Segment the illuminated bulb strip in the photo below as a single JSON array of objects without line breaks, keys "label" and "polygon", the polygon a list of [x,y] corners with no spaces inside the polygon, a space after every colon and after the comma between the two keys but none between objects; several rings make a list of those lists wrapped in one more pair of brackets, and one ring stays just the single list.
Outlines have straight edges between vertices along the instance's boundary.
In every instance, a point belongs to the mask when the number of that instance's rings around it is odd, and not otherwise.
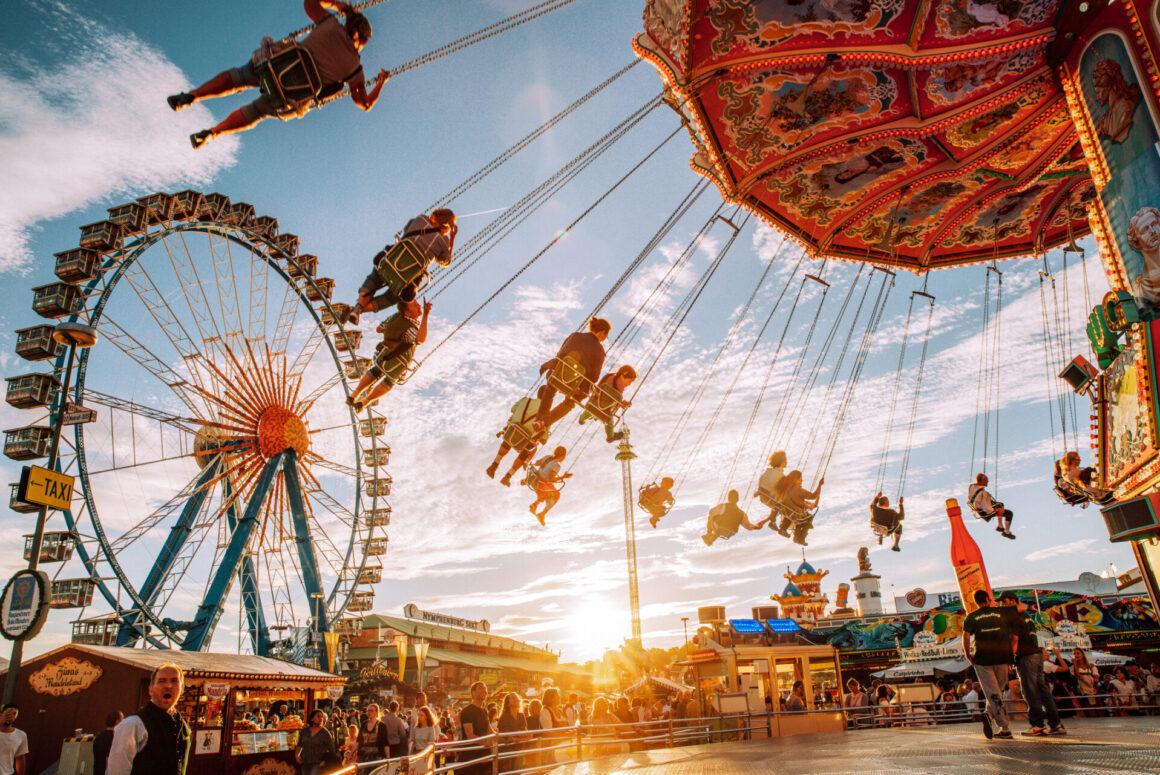
[{"label": "illuminated bulb strip", "polygon": [[1098,191],[1102,190],[1110,178],[1110,172],[1097,139],[1091,119],[1082,96],[1077,74],[1073,74],[1066,65],[1061,65],[1059,74],[1072,120],[1079,136],[1081,146],[1088,161],[1092,177]]}]

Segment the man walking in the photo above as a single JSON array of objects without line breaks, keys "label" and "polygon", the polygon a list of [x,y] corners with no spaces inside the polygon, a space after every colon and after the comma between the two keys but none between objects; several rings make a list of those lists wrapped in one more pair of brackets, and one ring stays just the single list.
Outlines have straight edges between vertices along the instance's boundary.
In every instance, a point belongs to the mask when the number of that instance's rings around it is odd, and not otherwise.
[{"label": "man walking", "polygon": [[1011,739],[1009,720],[1001,699],[1001,690],[1006,683],[1014,657],[1016,637],[1010,630],[1008,614],[991,603],[990,593],[986,590],[975,590],[975,602],[979,607],[966,616],[962,624],[964,649],[968,659],[972,664],[986,700],[986,708],[982,718],[985,738]]},{"label": "man walking", "polygon": [[0,713],[0,775],[26,775],[26,759],[28,752],[28,743],[26,733],[14,727],[18,717],[19,709],[15,704],[10,703],[5,705]]},{"label": "man walking", "polygon": [[[1024,699],[1027,704],[1030,729],[1023,732],[1023,736],[1065,735],[1066,731],[1061,723],[1056,704],[1046,680],[1042,650],[1038,645],[1035,630],[1026,604],[1020,601],[1013,591],[1005,591],[999,598],[1000,604],[1008,607],[1011,628],[1017,636],[1016,655],[1016,666]],[[1050,728],[1044,727],[1045,716]]]},{"label": "man walking", "polygon": [[190,729],[175,707],[183,691],[183,673],[179,667],[171,663],[159,665],[153,672],[148,689],[149,703],[115,727],[107,769],[108,775],[185,775],[190,744]]},{"label": "man walking", "polygon": [[387,713],[383,720],[387,730],[387,740],[390,758],[395,758],[406,755],[409,749],[409,734],[406,725],[398,715],[399,705],[398,701],[391,701],[387,707]]}]

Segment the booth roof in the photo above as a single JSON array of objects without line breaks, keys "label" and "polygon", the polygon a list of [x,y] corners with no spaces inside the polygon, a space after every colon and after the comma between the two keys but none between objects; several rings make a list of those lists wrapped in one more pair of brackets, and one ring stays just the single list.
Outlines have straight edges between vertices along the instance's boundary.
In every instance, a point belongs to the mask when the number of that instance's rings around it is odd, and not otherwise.
[{"label": "booth roof", "polygon": [[149,671],[165,663],[175,664],[185,672],[188,678],[251,677],[257,679],[332,684],[345,682],[345,678],[325,672],[273,658],[248,655],[224,654],[87,645],[79,644],[70,644],[53,650],[37,657],[35,661],[47,661],[64,650],[74,650],[111,660],[136,666]]}]

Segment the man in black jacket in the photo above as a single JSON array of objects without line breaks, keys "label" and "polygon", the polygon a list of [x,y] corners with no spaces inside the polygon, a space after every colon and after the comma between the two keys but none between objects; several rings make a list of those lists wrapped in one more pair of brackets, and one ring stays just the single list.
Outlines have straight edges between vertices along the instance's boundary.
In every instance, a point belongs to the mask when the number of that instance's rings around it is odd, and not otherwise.
[{"label": "man in black jacket", "polygon": [[152,674],[148,690],[150,702],[116,726],[108,761],[107,775],[185,775],[190,744],[190,728],[175,709],[183,690],[183,674],[181,669],[170,662],[157,667]]}]

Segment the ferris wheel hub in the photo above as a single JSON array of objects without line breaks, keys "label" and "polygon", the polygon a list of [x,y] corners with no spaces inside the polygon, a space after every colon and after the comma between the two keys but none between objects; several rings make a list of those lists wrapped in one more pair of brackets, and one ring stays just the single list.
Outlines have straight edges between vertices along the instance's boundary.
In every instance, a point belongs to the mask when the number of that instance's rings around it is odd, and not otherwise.
[{"label": "ferris wheel hub", "polygon": [[301,459],[309,449],[309,433],[304,421],[292,411],[280,406],[273,406],[262,412],[258,424],[258,432],[259,448],[263,458],[270,458],[288,449],[293,449]]}]

